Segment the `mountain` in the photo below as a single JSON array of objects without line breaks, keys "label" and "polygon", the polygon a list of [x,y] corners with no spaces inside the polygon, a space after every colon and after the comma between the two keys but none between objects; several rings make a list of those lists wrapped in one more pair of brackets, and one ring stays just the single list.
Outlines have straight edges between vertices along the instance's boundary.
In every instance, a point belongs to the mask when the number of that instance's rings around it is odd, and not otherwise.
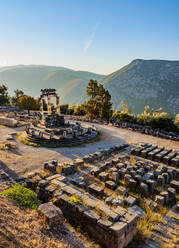
[{"label": "mountain", "polygon": [[94,79],[99,80],[105,76],[93,73],[84,71],[77,71],[70,69],[62,67],[49,66],[39,65],[19,65],[15,66],[4,67],[0,68],[0,84],[5,84],[8,88],[12,96],[15,89],[21,89],[27,94],[36,97],[40,96],[40,89],[45,88],[53,88],[57,89],[61,99],[61,103],[69,103],[70,105],[83,103],[86,98],[86,87],[90,79]]},{"label": "mountain", "polygon": [[120,101],[122,100],[126,102],[128,106],[132,109],[132,112],[137,113],[143,112],[144,106],[148,105],[152,108],[156,108],[163,107],[163,111],[165,111],[173,115],[179,112],[179,61],[152,60],[148,60],[136,59],[129,64],[125,66],[119,70],[107,76],[101,81],[104,85],[106,89],[108,89],[112,96],[113,108],[120,109]]},{"label": "mountain", "polygon": [[37,97],[39,96],[41,88],[56,88],[60,96],[61,103],[68,103],[71,105],[83,103],[87,99],[86,92],[86,87],[90,79],[95,79],[104,85],[105,88],[108,89],[112,97],[113,108],[119,109],[121,100],[125,101],[134,113],[138,113],[143,112],[144,106],[148,105],[155,109],[163,106],[163,110],[173,115],[179,112],[179,61],[149,60],[136,59],[119,70],[106,76],[84,71],[77,71],[62,67],[38,65],[23,65],[4,67],[0,68],[0,84],[4,83],[8,87],[12,96],[14,89],[22,89],[27,94]]}]

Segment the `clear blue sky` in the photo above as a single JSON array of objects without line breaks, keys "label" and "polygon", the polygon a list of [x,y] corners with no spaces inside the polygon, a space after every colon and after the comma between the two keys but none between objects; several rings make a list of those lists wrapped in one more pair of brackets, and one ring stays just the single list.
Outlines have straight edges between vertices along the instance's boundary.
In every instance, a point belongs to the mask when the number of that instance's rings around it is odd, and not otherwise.
[{"label": "clear blue sky", "polygon": [[137,58],[150,59],[158,59],[179,60],[179,0],[75,0],[0,0],[0,66],[19,64],[41,64],[63,66],[79,70],[86,70],[104,74],[110,73],[118,69],[132,60]]}]

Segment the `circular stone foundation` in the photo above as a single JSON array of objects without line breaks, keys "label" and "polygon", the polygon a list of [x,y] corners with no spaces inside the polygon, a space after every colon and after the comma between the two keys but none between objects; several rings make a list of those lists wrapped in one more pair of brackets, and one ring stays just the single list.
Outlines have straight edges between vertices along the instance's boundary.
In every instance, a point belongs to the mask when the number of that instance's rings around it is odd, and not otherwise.
[{"label": "circular stone foundation", "polygon": [[67,121],[64,126],[56,128],[47,128],[44,126],[39,124],[35,126],[31,126],[27,128],[26,129],[24,137],[26,145],[27,144],[34,143],[41,146],[54,147],[72,146],[79,145],[93,141],[97,140],[100,134],[99,130],[96,129],[93,125],[83,124],[76,122],[76,123]]}]

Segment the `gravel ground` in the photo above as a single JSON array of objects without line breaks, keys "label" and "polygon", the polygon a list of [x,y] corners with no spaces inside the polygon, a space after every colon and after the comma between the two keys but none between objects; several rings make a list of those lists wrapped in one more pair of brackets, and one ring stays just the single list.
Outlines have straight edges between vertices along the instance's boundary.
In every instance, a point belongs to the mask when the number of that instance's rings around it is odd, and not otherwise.
[{"label": "gravel ground", "polygon": [[[116,144],[129,143],[146,142],[150,143],[154,145],[165,146],[166,148],[179,149],[179,142],[172,141],[159,138],[139,133],[124,129],[109,126],[99,125],[94,125],[101,130],[102,134],[101,140],[93,143],[78,147],[64,148],[38,148],[25,145],[19,142],[15,139],[16,144],[17,142],[17,150],[13,152],[9,151],[0,151],[0,160],[2,161],[4,169],[13,176],[20,175],[22,175],[27,172],[34,171],[42,168],[43,162],[53,159],[61,161],[69,161],[74,158],[97,151],[100,149],[107,148],[111,146]],[[0,140],[4,140],[6,135],[13,132],[18,132],[22,130],[22,128],[16,128],[14,129],[0,126]]]}]

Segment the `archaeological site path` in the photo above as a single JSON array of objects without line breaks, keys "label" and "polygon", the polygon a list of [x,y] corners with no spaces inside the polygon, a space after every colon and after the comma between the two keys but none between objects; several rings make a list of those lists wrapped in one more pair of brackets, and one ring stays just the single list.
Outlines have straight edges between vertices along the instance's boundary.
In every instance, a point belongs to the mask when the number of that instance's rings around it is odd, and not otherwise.
[{"label": "archaeological site path", "polygon": [[[131,143],[147,142],[153,145],[164,146],[171,149],[179,149],[179,142],[172,141],[139,133],[124,129],[108,126],[96,124],[94,125],[101,130],[102,134],[101,140],[90,144],[78,147],[50,148],[38,148],[25,145],[19,142],[15,139],[17,145],[17,149],[15,152],[7,151],[1,151],[0,155],[0,159],[3,163],[4,169],[6,170],[14,176],[18,175],[22,175],[27,172],[34,171],[42,168],[43,162],[53,159],[60,161],[69,161],[74,158],[84,156],[84,155],[98,151],[100,149],[108,148],[111,146],[116,144]],[[21,128],[14,129],[1,126],[0,129],[0,140],[4,140],[6,135],[13,132],[18,132],[22,130]]]}]

